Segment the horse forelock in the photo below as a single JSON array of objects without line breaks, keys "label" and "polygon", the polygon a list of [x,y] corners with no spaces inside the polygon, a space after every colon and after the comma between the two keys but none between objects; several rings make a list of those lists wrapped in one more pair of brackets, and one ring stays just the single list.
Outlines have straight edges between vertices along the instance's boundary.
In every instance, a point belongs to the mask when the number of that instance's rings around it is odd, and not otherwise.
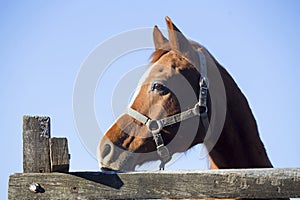
[{"label": "horse forelock", "polygon": [[169,52],[169,50],[161,49],[156,49],[151,55],[151,59],[150,64],[154,64],[156,62],[164,55]]},{"label": "horse forelock", "polygon": [[[162,46],[161,48],[157,49],[152,53],[150,57],[151,59],[150,64],[154,64],[156,62],[164,55],[172,50],[169,44]],[[205,47],[196,42],[192,40],[189,40],[189,41],[192,46],[196,51],[205,50],[207,51]]]}]

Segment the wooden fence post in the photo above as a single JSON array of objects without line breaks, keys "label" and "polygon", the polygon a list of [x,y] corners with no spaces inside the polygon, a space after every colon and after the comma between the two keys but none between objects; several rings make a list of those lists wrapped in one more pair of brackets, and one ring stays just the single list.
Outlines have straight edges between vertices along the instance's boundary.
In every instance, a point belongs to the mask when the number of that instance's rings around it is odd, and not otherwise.
[{"label": "wooden fence post", "polygon": [[68,150],[68,143],[66,138],[51,138],[50,131],[50,117],[32,116],[23,116],[23,169],[24,173],[38,173],[61,172],[69,172],[69,162],[70,156]]},{"label": "wooden fence post", "polygon": [[23,169],[24,173],[31,173],[35,172],[40,173],[46,173],[51,171],[50,166],[50,149],[49,145],[50,131],[50,117],[30,116],[23,116]]},{"label": "wooden fence post", "polygon": [[69,163],[70,155],[68,151],[68,143],[67,138],[50,138],[49,143],[50,141],[50,156],[51,172],[68,172],[69,170]]}]

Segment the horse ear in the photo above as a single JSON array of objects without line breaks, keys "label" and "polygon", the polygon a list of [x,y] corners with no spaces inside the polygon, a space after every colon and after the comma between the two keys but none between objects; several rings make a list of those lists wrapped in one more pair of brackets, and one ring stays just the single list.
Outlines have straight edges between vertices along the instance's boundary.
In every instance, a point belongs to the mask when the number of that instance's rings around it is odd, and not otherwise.
[{"label": "horse ear", "polygon": [[154,27],[153,34],[153,38],[156,51],[158,49],[162,49],[166,47],[169,41],[166,39],[156,25]]},{"label": "horse ear", "polygon": [[199,67],[200,65],[200,63],[199,58],[197,53],[192,46],[188,40],[175,25],[174,25],[169,17],[166,17],[166,20],[168,28],[169,37],[171,49],[188,59],[194,66]]}]

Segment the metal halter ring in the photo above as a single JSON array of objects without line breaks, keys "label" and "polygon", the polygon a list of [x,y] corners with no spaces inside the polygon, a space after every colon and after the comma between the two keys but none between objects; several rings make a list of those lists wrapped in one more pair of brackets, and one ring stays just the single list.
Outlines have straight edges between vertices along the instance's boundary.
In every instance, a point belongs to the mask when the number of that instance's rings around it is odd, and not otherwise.
[{"label": "metal halter ring", "polygon": [[162,130],[163,126],[162,122],[159,120],[150,120],[147,124],[147,126],[149,130],[152,134],[157,134]]}]

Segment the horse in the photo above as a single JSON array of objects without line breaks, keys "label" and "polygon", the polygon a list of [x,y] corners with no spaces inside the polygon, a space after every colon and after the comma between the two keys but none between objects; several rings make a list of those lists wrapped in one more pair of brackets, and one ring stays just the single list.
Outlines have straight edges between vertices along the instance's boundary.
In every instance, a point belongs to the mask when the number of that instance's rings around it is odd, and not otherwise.
[{"label": "horse", "polygon": [[246,98],[226,69],[220,64],[205,47],[193,41],[187,39],[184,35],[174,24],[169,17],[166,17],[169,39],[164,36],[157,26],[154,26],[153,39],[155,48],[149,67],[141,79],[137,89],[127,110],[109,128],[99,143],[98,151],[99,161],[102,170],[127,171],[134,171],[136,167],[145,163],[158,160],[162,161],[159,169],[164,169],[165,164],[169,162],[174,154],[180,152],[185,152],[194,146],[202,143],[206,146],[211,169],[242,168],[269,168],[273,167],[268,157],[263,143],[260,138],[256,121]]}]

